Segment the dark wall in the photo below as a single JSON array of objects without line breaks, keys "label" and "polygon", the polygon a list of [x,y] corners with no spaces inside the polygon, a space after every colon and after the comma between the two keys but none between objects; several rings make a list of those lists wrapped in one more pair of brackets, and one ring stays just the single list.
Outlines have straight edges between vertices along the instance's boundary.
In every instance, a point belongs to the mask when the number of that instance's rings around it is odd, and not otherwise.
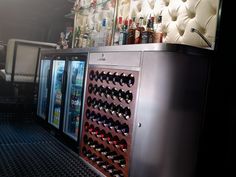
[{"label": "dark wall", "polygon": [[[232,28],[230,20],[233,10],[230,10],[229,5],[230,7],[229,1],[222,1],[223,2],[221,18],[221,23],[218,35],[218,47],[211,63],[211,67],[209,87],[207,96],[206,119],[204,125],[204,131],[201,140],[201,146],[199,154],[198,173],[197,177],[201,177],[220,176],[225,177],[236,176],[235,165],[235,155],[236,125],[236,91],[235,82],[236,72],[235,57],[231,57],[233,53],[232,45],[228,42],[229,32]],[[228,6],[225,4],[228,2]]]},{"label": "dark wall", "polygon": [[8,39],[13,38],[41,41],[55,42],[59,39],[59,35],[61,31],[65,31],[67,25],[73,26],[73,20],[64,18],[64,15],[70,12],[71,8],[73,7],[73,3],[69,2],[66,0],[0,0],[0,41],[7,43]]}]

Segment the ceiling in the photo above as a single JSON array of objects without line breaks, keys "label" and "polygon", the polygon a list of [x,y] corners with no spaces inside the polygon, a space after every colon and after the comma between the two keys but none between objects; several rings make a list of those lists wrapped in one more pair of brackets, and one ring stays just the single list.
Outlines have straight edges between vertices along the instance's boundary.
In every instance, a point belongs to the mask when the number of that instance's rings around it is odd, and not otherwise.
[{"label": "ceiling", "polygon": [[39,23],[46,24],[51,22],[54,20],[61,19],[63,20],[65,14],[69,13],[70,11],[73,6],[73,2],[70,1],[72,0],[0,0],[0,25],[7,21],[7,22],[12,21],[16,21],[22,23]]},{"label": "ceiling", "polygon": [[65,18],[66,14],[70,13],[73,6],[73,0],[0,0],[0,41],[7,43],[8,39],[13,38],[25,39],[32,40],[46,41],[50,41],[54,42],[58,37],[60,32],[65,30],[66,25],[73,26],[73,19]]}]

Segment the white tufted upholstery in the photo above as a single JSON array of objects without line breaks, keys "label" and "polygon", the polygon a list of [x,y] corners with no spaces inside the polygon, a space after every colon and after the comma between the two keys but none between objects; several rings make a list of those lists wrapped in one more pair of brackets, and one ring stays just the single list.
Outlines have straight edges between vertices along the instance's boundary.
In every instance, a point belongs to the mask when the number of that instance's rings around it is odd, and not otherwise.
[{"label": "white tufted upholstery", "polygon": [[[124,19],[129,18],[136,17],[137,19],[142,16],[146,19],[150,16],[157,16],[161,14],[162,16],[163,25],[162,30],[164,34],[163,42],[170,43],[177,43],[190,45],[200,47],[207,48],[208,46],[204,40],[197,34],[190,32],[191,28],[194,28],[201,32],[210,42],[214,46],[211,48],[214,48],[215,37],[216,33],[217,17],[219,6],[219,0],[119,0],[118,8],[117,13],[117,17],[121,17]],[[91,11],[86,15],[80,15],[81,11],[77,12],[75,18],[75,27],[80,26],[85,26],[86,23],[101,23],[102,18],[106,18],[111,21],[113,17],[114,6],[110,5],[109,10],[103,11],[97,11],[94,15]],[[110,1],[114,4],[114,0]],[[79,2],[81,0],[76,0]],[[107,4],[111,4],[110,2]]]},{"label": "white tufted upholstery", "polygon": [[[3,79],[7,81],[11,81],[11,77],[13,64],[14,52],[16,50],[16,57],[15,68],[14,81],[19,82],[33,82],[34,78],[39,48],[56,48],[56,44],[43,42],[25,40],[17,39],[10,39],[7,44],[7,52],[6,56],[5,69],[1,70],[0,71],[0,75]],[[16,43],[20,43],[17,45],[17,49],[16,47]]]},{"label": "white tufted upholstery", "polygon": [[[162,15],[164,37],[163,42],[170,43],[177,43],[190,45],[200,47],[208,47],[204,40],[202,40],[198,34],[190,32],[192,27],[200,31],[214,46],[216,32],[217,18],[219,4],[219,0],[130,0],[130,9],[129,18],[134,16],[138,18],[142,15],[145,19],[151,15],[154,16]],[[119,6],[120,11],[126,7]],[[139,8],[141,3],[141,9]]]}]

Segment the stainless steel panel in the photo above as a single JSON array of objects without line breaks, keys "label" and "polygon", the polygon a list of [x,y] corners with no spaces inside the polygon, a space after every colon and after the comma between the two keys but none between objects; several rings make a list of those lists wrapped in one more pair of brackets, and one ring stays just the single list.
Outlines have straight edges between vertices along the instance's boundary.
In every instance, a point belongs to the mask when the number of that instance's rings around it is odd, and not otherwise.
[{"label": "stainless steel panel", "polygon": [[194,176],[194,169],[196,162],[197,147],[203,112],[203,107],[207,76],[207,71],[208,63],[207,59],[200,56],[169,52],[144,52],[144,55],[140,81],[140,88],[138,98],[135,126],[135,132],[133,144],[133,150],[130,173],[130,177],[190,177]]},{"label": "stainless steel panel", "polygon": [[100,65],[106,65],[121,66],[132,67],[136,67],[140,66],[141,54],[141,52],[103,52],[99,53],[90,53],[90,55],[89,64]]}]

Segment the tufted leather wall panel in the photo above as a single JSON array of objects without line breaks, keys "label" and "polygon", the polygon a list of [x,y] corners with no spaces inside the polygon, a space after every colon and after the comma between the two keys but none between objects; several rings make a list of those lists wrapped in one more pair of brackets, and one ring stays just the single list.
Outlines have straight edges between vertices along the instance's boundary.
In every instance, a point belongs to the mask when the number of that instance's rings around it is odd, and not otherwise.
[{"label": "tufted leather wall panel", "polygon": [[[200,47],[207,48],[208,46],[206,42],[197,34],[191,32],[191,28],[195,28],[201,33],[209,40],[212,45],[212,48],[214,48],[215,38],[216,32],[217,18],[219,6],[219,0],[130,0],[129,3],[130,3],[129,18],[134,17],[138,18],[142,16],[147,19],[150,15],[155,16],[162,15],[162,24],[163,22],[162,30],[164,34],[163,42],[170,43],[177,43],[190,45]],[[121,9],[127,8],[128,5],[121,6],[118,7],[120,12],[124,11]],[[117,15],[126,16],[126,13]],[[124,0],[122,1],[128,1]]]}]

